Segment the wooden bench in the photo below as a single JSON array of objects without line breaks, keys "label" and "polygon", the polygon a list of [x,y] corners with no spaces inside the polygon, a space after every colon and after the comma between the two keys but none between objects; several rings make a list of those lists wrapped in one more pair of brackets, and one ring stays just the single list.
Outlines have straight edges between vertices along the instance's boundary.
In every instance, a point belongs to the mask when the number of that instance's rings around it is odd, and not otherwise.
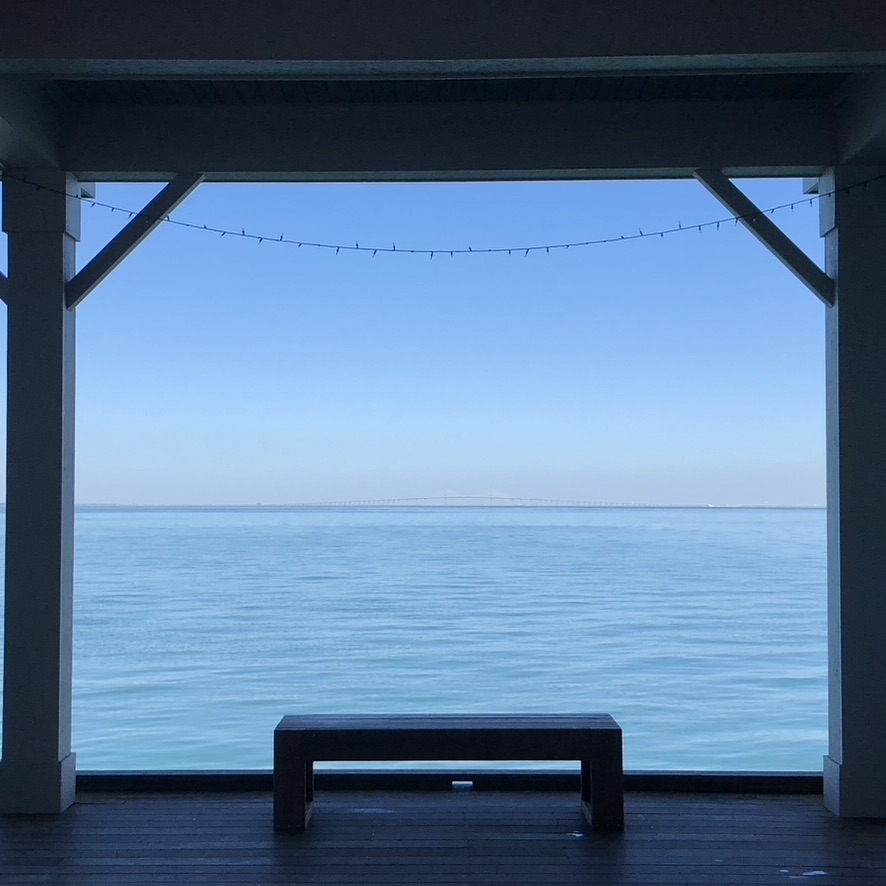
[{"label": "wooden bench", "polygon": [[624,826],[623,799],[622,730],[610,715],[413,715],[285,716],[274,732],[274,830],[281,832],[304,832],[314,806],[314,761],[473,760],[576,760],[581,762],[581,807],[594,830],[622,830]]}]

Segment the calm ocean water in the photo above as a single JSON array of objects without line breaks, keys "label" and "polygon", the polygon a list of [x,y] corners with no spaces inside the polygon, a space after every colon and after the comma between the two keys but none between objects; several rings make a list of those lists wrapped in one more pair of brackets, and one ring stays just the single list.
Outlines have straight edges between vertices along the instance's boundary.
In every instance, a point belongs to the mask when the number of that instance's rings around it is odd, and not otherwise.
[{"label": "calm ocean water", "polygon": [[486,508],[250,509],[77,509],[74,744],[81,769],[269,768],[273,727],[284,712],[610,712],[624,728],[627,768],[819,770],[826,745],[825,513],[821,511]]}]

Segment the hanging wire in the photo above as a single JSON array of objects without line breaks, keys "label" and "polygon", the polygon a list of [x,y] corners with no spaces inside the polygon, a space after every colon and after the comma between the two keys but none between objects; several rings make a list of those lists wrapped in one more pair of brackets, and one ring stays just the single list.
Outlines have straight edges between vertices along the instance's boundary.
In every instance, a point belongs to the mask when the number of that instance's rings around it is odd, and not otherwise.
[{"label": "hanging wire", "polygon": [[[676,226],[654,230],[637,229],[637,233],[613,235],[599,238],[547,244],[491,247],[456,247],[412,248],[395,245],[361,245],[356,239],[353,244],[322,242],[313,240],[288,238],[282,233],[278,236],[247,232],[244,225],[238,230],[179,220],[168,215],[153,216],[141,211],[125,208],[89,197],[66,194],[92,206],[126,213],[132,218],[141,218],[190,230],[201,231],[222,237],[229,236],[261,243],[265,240],[299,248],[333,251],[336,256],[342,252],[368,253],[373,257],[379,254],[416,255],[425,256],[432,260],[436,254],[447,254],[451,257],[466,255],[508,255],[521,254],[526,257],[533,253],[560,251],[668,236],[694,230],[700,232],[711,227],[718,231],[721,225],[731,222],[737,225],[739,221],[755,221],[762,215],[770,215],[806,204],[813,205],[814,201],[852,191],[886,179],[885,173],[860,182],[815,195],[776,205],[763,210],[756,210],[743,216],[731,216],[686,226],[678,221]],[[16,176],[6,172],[0,178],[12,180],[30,185],[37,189],[59,194],[66,193],[31,181],[25,176]]]}]

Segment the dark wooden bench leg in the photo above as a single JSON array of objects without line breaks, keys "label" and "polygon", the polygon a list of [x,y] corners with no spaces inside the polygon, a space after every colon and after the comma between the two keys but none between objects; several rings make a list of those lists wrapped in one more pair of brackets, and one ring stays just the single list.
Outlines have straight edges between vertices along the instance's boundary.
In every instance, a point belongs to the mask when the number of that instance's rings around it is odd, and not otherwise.
[{"label": "dark wooden bench leg", "polygon": [[581,764],[581,792],[582,808],[586,817],[594,830],[601,831],[619,831],[624,829],[624,793],[621,739],[619,735],[617,740],[598,750],[591,761],[583,760]]},{"label": "dark wooden bench leg", "polygon": [[591,765],[589,760],[581,760],[581,799],[583,804],[589,804],[591,800]]},{"label": "dark wooden bench leg", "polygon": [[274,759],[274,831],[289,833],[299,833],[305,830],[313,808],[314,791],[313,770],[313,761],[305,761],[298,739],[291,735],[284,737],[278,734],[275,736]]}]

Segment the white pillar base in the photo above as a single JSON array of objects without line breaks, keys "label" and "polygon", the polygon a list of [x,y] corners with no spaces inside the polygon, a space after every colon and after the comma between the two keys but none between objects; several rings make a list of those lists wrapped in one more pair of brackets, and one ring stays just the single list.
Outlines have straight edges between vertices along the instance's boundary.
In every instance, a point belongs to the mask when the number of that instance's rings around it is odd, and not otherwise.
[{"label": "white pillar base", "polygon": [[824,804],[827,809],[842,818],[857,818],[886,819],[886,795],[881,786],[886,783],[886,761],[872,769],[869,761],[862,766],[854,767],[835,761],[830,756],[824,756]]},{"label": "white pillar base", "polygon": [[55,764],[48,764],[44,761],[0,761],[0,809],[5,813],[21,813],[25,814],[44,813],[61,813],[75,801],[76,765],[76,755],[72,752]]}]

